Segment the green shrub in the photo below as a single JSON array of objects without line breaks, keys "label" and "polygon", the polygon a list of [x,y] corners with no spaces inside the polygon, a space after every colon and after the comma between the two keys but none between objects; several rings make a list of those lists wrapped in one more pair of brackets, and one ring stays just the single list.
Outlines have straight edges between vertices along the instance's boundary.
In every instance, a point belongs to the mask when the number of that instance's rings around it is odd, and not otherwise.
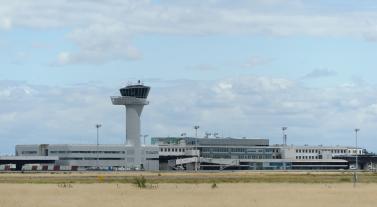
[{"label": "green shrub", "polygon": [[342,179],[341,177],[339,181],[342,182],[351,182],[351,178],[343,177]]},{"label": "green shrub", "polygon": [[146,182],[147,182],[144,176],[138,176],[140,177],[135,177],[134,184],[139,188],[146,188]]}]

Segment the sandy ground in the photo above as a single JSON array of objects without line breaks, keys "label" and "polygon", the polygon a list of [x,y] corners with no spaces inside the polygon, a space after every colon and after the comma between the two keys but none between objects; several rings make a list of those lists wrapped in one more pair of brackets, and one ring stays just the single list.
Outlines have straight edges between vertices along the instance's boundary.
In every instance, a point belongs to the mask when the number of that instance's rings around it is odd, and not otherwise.
[{"label": "sandy ground", "polygon": [[70,187],[62,187],[55,184],[0,184],[0,207],[92,207],[119,207],[126,206],[135,207],[139,206],[158,207],[216,207],[242,206],[268,207],[315,207],[330,207],[377,206],[377,195],[376,197],[377,184],[358,184],[355,189],[350,183],[328,184],[299,184],[265,183],[241,183],[237,184],[225,183],[217,184],[218,188],[212,188],[212,184],[157,184],[154,188],[140,189],[131,184],[74,184]]}]

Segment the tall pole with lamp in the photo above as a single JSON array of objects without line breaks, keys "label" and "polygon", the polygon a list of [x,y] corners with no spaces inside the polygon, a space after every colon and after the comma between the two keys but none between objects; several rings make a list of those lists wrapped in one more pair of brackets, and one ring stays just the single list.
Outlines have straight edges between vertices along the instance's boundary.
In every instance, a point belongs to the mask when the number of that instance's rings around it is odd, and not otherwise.
[{"label": "tall pole with lamp", "polygon": [[150,135],[145,134],[147,135],[143,135],[144,141],[143,139],[144,142],[145,147],[146,145],[146,138]]},{"label": "tall pole with lamp", "polygon": [[[283,148],[284,146],[286,151],[287,150],[286,145],[287,147],[287,138],[286,129],[287,131],[288,127],[283,126],[285,127],[280,128],[282,129],[283,139]],[[287,162],[283,161],[283,169],[286,170],[286,163]],[[285,160],[285,157],[284,158]]]},{"label": "tall pole with lamp", "polygon": [[353,186],[355,187],[358,180],[357,176],[358,164],[358,132],[361,130],[357,128],[354,129],[355,133],[355,149],[356,147],[355,153],[356,151],[355,156],[355,166],[353,178]]},{"label": "tall pole with lamp", "polygon": [[96,162],[96,169],[99,169],[99,128],[103,125],[99,124],[97,124],[95,125],[97,134],[96,138],[97,136],[97,140],[96,155],[97,155]]},{"label": "tall pole with lamp", "polygon": [[[194,127],[195,131],[195,151],[198,152],[198,148],[197,141],[198,143],[197,131],[200,127],[199,125],[195,125]],[[197,155],[197,159],[195,163],[195,171],[198,171],[198,167],[199,153]]]}]

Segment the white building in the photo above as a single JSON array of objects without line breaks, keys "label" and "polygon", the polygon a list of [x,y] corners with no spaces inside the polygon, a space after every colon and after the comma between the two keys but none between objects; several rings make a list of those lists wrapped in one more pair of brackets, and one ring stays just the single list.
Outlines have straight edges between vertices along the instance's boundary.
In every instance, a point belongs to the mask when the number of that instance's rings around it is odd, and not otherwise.
[{"label": "white building", "polygon": [[[56,163],[57,165],[68,166],[77,166],[79,170],[92,169],[124,169],[129,170],[136,169],[134,163],[135,152],[134,147],[123,145],[83,145],[61,144],[53,144],[49,145],[45,144],[39,145],[16,145],[16,156],[49,156],[58,157],[59,159]],[[140,162],[144,163],[139,168],[146,170],[159,170],[159,163],[158,146],[144,146],[140,148],[142,157]]]},{"label": "white building", "polygon": [[295,145],[288,146],[280,145],[282,153],[282,158],[286,159],[299,160],[312,160],[327,159],[331,159],[336,156],[340,156],[359,155],[363,155],[365,151],[361,148],[356,149],[355,147],[331,146],[307,146],[309,145],[303,146],[293,146]]}]

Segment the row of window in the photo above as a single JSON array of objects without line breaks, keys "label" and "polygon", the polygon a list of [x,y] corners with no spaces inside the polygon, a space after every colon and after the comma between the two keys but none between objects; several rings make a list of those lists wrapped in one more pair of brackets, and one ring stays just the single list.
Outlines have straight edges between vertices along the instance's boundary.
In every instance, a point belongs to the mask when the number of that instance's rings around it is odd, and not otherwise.
[{"label": "row of window", "polygon": [[279,149],[272,149],[273,154],[274,153],[278,153],[279,151]]},{"label": "row of window", "polygon": [[146,151],[146,154],[158,154],[158,151]]},{"label": "row of window", "polygon": [[228,154],[210,154],[204,155],[203,153],[203,157],[208,158],[218,158],[229,159],[232,157]]},{"label": "row of window", "polygon": [[231,152],[246,152],[246,148],[231,148]]},{"label": "row of window", "polygon": [[265,149],[241,148],[202,148],[202,152],[222,152],[229,153],[227,152],[238,153],[268,153],[275,152],[275,150],[273,149]]},{"label": "row of window", "polygon": [[37,151],[22,151],[23,156],[24,155],[28,155],[37,154]]},{"label": "row of window", "polygon": [[296,159],[319,159],[319,156],[296,156]]},{"label": "row of window", "polygon": [[149,92],[149,88],[145,87],[139,87],[137,88],[124,88],[120,89],[121,95],[124,96],[130,96],[140,98],[146,98]]},{"label": "row of window", "polygon": [[160,152],[185,152],[185,149],[181,148],[162,148],[161,147]]},{"label": "row of window", "polygon": [[[320,153],[320,150],[316,149],[296,149],[296,153]],[[340,149],[330,149],[332,150],[328,149],[329,150],[324,149],[324,150],[321,151],[330,151],[332,153],[346,153],[346,150]]]},{"label": "row of window", "polygon": [[[60,160],[97,160],[97,158],[85,157],[63,157],[65,158],[60,158]],[[124,158],[98,158],[98,160],[124,160]]]},{"label": "row of window", "polygon": [[83,154],[98,154],[96,153],[101,154],[125,154],[125,151],[51,151],[48,153],[53,154],[72,154],[76,153]]},{"label": "row of window", "polygon": [[239,159],[271,159],[271,156],[269,155],[241,155],[240,154]]}]

